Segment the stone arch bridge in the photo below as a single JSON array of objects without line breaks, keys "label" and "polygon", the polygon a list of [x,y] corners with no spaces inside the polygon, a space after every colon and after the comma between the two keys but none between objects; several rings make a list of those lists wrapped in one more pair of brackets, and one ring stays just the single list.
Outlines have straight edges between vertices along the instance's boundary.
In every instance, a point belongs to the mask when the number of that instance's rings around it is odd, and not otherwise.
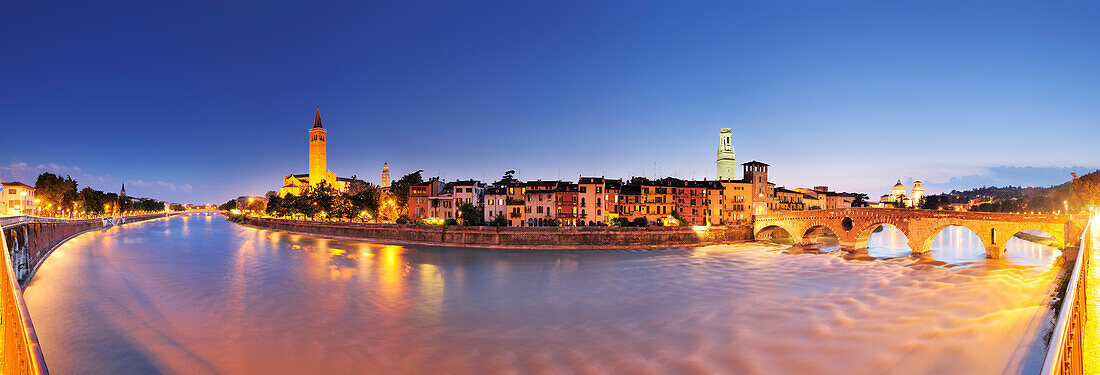
[{"label": "stone arch bridge", "polygon": [[1004,253],[1005,244],[1017,233],[1024,230],[1040,230],[1052,236],[1061,249],[1077,247],[1080,235],[1087,221],[1087,215],[1054,215],[966,212],[914,209],[854,208],[774,213],[755,216],[754,233],[758,241],[771,239],[779,233],[785,232],[798,245],[808,245],[817,243],[820,236],[828,231],[836,235],[842,250],[853,251],[865,250],[870,236],[876,229],[884,224],[889,224],[901,230],[907,238],[909,247],[918,255],[929,251],[933,240],[940,231],[949,226],[963,226],[976,233],[983,242],[988,258],[1000,258]]}]

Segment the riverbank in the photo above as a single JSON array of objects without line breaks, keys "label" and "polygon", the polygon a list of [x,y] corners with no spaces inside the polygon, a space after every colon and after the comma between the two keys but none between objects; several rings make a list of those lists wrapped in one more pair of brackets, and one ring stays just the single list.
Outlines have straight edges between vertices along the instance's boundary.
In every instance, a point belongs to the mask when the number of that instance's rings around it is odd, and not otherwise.
[{"label": "riverbank", "polygon": [[382,224],[304,221],[229,215],[230,220],[246,226],[301,234],[389,243],[491,248],[548,250],[579,249],[635,249],[692,246],[721,243],[736,243],[753,241],[752,226],[718,227],[697,230],[690,227],[624,228],[606,227],[481,227],[403,224]]}]

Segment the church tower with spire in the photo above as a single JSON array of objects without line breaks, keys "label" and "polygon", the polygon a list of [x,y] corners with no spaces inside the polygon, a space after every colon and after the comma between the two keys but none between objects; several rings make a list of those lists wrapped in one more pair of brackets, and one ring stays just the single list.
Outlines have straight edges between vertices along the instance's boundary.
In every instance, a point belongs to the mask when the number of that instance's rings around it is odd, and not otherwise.
[{"label": "church tower with spire", "polygon": [[309,164],[308,168],[309,176],[309,184],[314,186],[324,181],[328,180],[327,159],[327,148],[326,144],[327,132],[324,128],[323,129],[318,106],[313,127],[309,130]]},{"label": "church tower with spire", "polygon": [[120,193],[120,197],[124,198],[127,196],[125,188],[125,184],[123,182]]}]

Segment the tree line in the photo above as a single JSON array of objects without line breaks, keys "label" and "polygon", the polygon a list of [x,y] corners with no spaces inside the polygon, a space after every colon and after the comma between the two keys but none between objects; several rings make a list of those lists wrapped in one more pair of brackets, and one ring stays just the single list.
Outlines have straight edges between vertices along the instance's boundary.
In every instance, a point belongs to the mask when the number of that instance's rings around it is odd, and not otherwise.
[{"label": "tree line", "polygon": [[1088,212],[1100,203],[1100,171],[1094,171],[1066,183],[1048,188],[986,187],[964,191],[953,191],[949,193],[924,196],[919,204],[922,209],[943,209],[953,204],[967,204],[973,199],[979,197],[994,197],[994,202],[986,202],[968,207],[969,211],[986,212],[1035,212],[1046,213],[1057,212],[1080,213]]},{"label": "tree line", "polygon": [[[64,177],[47,172],[43,172],[37,178],[35,184],[36,207],[39,215],[58,217],[72,217],[99,216],[118,213],[125,214],[139,212],[156,212],[165,210],[165,204],[159,201],[145,198],[133,201],[129,199],[122,199],[117,193],[101,191],[90,187],[85,187],[78,190],[78,183],[68,175]],[[184,206],[176,204],[169,208],[178,211],[184,210]]]}]

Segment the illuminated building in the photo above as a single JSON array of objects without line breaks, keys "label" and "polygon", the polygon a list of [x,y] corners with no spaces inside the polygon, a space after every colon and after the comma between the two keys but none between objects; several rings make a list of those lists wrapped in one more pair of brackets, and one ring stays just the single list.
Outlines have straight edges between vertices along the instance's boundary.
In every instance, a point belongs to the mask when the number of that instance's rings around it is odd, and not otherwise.
[{"label": "illuminated building", "polygon": [[20,182],[2,182],[3,189],[0,193],[0,211],[5,215],[31,215],[35,214],[35,188]]},{"label": "illuminated building", "polygon": [[347,192],[350,186],[355,180],[348,178],[339,178],[332,172],[327,170],[327,130],[323,128],[318,107],[315,117],[314,125],[309,131],[309,145],[308,174],[291,174],[283,177],[283,184],[279,193],[282,197],[288,194],[300,195],[303,190],[311,186],[317,186],[323,182],[338,192]]},{"label": "illuminated building", "polygon": [[389,168],[388,163],[383,163],[381,176],[380,187],[384,189],[388,189],[390,187],[391,183]]},{"label": "illuminated building", "polygon": [[579,200],[579,185],[570,183],[563,183],[558,185],[554,194],[555,198],[556,218],[561,226],[575,226],[580,221],[579,216],[578,204]]},{"label": "illuminated building", "polygon": [[493,221],[498,215],[505,215],[506,205],[505,201],[507,196],[506,191],[503,187],[492,186],[485,189],[483,195],[483,209],[484,219],[486,223]]},{"label": "illuminated building", "polygon": [[717,167],[717,180],[736,180],[736,167],[737,165],[735,157],[734,147],[732,143],[732,133],[730,128],[722,128],[720,131],[720,143],[718,148],[716,161]]},{"label": "illuminated building", "polygon": [[524,213],[525,219],[523,223],[524,226],[545,226],[549,224],[551,220],[555,218],[555,192],[561,181],[538,181],[530,181],[525,184],[524,195]]},{"label": "illuminated building", "polygon": [[423,183],[409,186],[408,201],[407,206],[409,219],[413,221],[433,217],[432,202],[432,197],[438,197],[442,191],[442,183],[438,177],[434,177]]},{"label": "illuminated building", "polygon": [[919,181],[915,181],[913,187],[913,194],[910,196],[905,186],[898,180],[891,190],[889,194],[881,196],[878,204],[875,204],[875,207],[907,207],[911,208],[919,205],[920,201],[924,194],[923,184]]}]

